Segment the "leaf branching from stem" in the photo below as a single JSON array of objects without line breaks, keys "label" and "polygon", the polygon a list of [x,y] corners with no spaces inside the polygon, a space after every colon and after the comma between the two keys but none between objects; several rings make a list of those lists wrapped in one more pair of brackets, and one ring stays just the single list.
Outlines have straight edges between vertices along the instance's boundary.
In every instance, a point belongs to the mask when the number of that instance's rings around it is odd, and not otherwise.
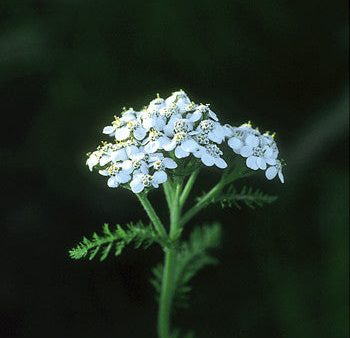
[{"label": "leaf branching from stem", "polygon": [[82,241],[74,248],[69,251],[69,254],[72,259],[81,259],[87,257],[91,260],[99,253],[100,255],[100,261],[105,260],[111,251],[114,251],[114,255],[116,256],[120,255],[125,247],[133,241],[135,248],[143,247],[146,248],[155,242],[159,242],[159,236],[151,225],[144,226],[141,221],[135,224],[129,223],[124,227],[117,225],[111,230],[108,224],[104,224],[102,235],[93,232],[92,239],[87,239],[85,236]]},{"label": "leaf branching from stem", "polygon": [[[270,204],[274,202],[277,198],[276,196],[269,195],[263,192],[259,189],[254,189],[251,187],[247,188],[245,185],[239,192],[233,185],[229,185],[227,189],[221,193],[208,200],[207,199],[207,204],[213,204],[217,203],[221,205],[222,208],[229,207],[236,207],[240,209],[242,204],[243,204],[250,208],[254,209],[257,207],[261,207],[266,204]],[[198,201],[202,201],[204,196],[198,198]]]}]

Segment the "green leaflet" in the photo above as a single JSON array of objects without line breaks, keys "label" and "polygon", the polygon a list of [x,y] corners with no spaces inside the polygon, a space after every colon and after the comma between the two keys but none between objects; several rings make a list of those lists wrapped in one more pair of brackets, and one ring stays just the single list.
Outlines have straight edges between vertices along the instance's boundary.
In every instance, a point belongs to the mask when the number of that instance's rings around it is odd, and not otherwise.
[{"label": "green leaflet", "polygon": [[94,232],[91,239],[87,239],[85,236],[82,241],[74,248],[69,251],[69,254],[72,259],[80,259],[88,257],[90,261],[99,254],[100,256],[100,261],[105,260],[112,250],[115,256],[120,255],[125,247],[133,241],[135,248],[143,247],[146,248],[155,242],[160,242],[159,237],[151,225],[145,226],[140,220],[137,224],[130,223],[123,227],[121,225],[117,225],[111,230],[108,224],[104,224],[102,234],[101,236]]},{"label": "green leaflet", "polygon": [[[221,226],[217,223],[213,223],[213,224],[195,228],[191,234],[188,241],[180,243],[177,253],[177,258],[174,285],[174,305],[183,308],[188,306],[188,300],[191,289],[190,283],[193,277],[203,268],[208,265],[212,265],[217,263],[217,259],[211,256],[209,252],[210,250],[218,248],[220,246],[221,238]],[[151,283],[155,288],[159,298],[163,272],[163,265],[159,263],[153,270],[153,278],[151,279]]]},{"label": "green leaflet", "polygon": [[[242,204],[244,204],[251,209],[255,209],[255,207],[261,207],[265,204],[270,204],[277,200],[276,196],[269,195],[263,192],[259,189],[254,189],[251,187],[248,188],[245,186],[239,191],[231,184],[226,190],[222,192],[217,196],[207,202],[207,204],[211,204],[219,203],[222,208],[235,206],[240,209]],[[198,202],[204,197],[202,196],[197,199]]]}]

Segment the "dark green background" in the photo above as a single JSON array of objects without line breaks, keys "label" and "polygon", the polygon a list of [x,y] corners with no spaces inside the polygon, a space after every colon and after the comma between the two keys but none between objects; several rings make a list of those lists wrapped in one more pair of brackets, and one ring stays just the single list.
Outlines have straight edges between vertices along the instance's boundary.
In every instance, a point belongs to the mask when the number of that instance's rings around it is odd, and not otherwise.
[{"label": "dark green background", "polygon": [[[150,284],[150,269],[160,260],[161,252],[156,246],[144,251],[126,250],[122,257],[104,262],[70,261],[66,252],[84,236],[100,229],[103,222],[122,223],[146,217],[130,192],[106,188],[104,178],[89,173],[84,164],[86,152],[92,150],[101,138],[100,131],[123,106],[140,107],[159,93],[165,97],[178,88],[185,89],[194,100],[211,103],[223,121],[238,124],[250,119],[263,130],[276,131],[281,153],[288,165],[285,169],[286,185],[266,181],[262,173],[249,181],[253,185],[280,197],[276,204],[256,211],[210,209],[195,220],[200,221],[220,219],[225,231],[223,247],[218,254],[222,264],[204,270],[195,280],[191,308],[177,313],[176,322],[182,327],[195,330],[200,338],[253,337],[320,338],[348,337],[348,85],[347,68],[348,10],[346,1],[91,1],[76,0],[28,1],[0,0],[0,86],[1,120],[0,183],[3,200],[1,204],[0,334],[2,338],[71,337],[98,338],[155,337],[156,306]],[[164,205],[163,195],[159,191],[151,196],[160,208]],[[208,170],[200,179],[214,179],[217,172]],[[205,186],[196,185],[199,193]]]}]

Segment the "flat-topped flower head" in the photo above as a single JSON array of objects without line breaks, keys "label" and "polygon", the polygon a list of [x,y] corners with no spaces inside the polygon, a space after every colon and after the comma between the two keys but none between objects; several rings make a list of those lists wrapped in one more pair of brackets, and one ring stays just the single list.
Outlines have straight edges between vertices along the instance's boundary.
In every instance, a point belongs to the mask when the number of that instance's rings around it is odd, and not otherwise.
[{"label": "flat-topped flower head", "polygon": [[229,138],[228,141],[228,145],[232,148],[235,153],[240,155],[245,158],[247,167],[253,170],[266,170],[266,176],[268,179],[272,179],[279,173],[280,182],[284,183],[284,178],[282,174],[282,166],[280,160],[278,160],[279,151],[274,138],[275,134],[270,135],[268,132],[261,134],[259,130],[252,128],[250,121],[238,127],[233,127],[229,125],[225,126]]},{"label": "flat-topped flower head", "polygon": [[133,108],[124,109],[120,116],[115,116],[114,121],[103,129],[103,133],[111,137],[112,142],[104,142],[94,151],[88,154],[87,164],[90,170],[98,169],[100,174],[108,177],[108,186],[114,188],[119,186],[130,189],[136,193],[155,188],[166,182],[169,176],[177,176],[177,167],[186,167],[188,162],[192,165],[208,167],[213,166],[225,170],[233,165],[227,159],[227,149],[231,148],[236,156],[244,157],[247,168],[256,171],[260,169],[265,171],[265,175],[269,180],[278,176],[280,180],[284,182],[282,171],[283,164],[279,158],[279,151],[273,134],[267,132],[263,134],[249,122],[236,127],[227,124],[223,125],[214,111],[206,104],[197,104],[191,100],[183,90],[179,90],[163,100],[159,95],[141,110],[136,112]]}]

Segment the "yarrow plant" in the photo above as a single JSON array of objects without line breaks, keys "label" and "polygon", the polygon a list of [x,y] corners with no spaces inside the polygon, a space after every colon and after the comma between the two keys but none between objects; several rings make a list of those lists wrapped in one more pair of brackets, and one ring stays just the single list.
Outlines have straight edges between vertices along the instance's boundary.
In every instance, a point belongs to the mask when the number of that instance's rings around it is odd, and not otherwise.
[{"label": "yarrow plant", "polygon": [[[126,245],[134,243],[136,247],[147,247],[157,242],[164,250],[164,262],[153,269],[154,276],[151,281],[157,292],[159,301],[158,334],[160,338],[193,337],[192,333],[184,334],[171,325],[171,315],[173,307],[186,305],[188,299],[189,283],[194,275],[203,267],[216,262],[210,252],[220,245],[221,228],[218,223],[195,227],[187,240],[183,238],[184,227],[201,211],[211,204],[219,203],[222,207],[240,206],[244,204],[252,208],[273,202],[276,198],[255,189],[244,187],[239,191],[234,185],[238,180],[262,170],[269,181],[277,177],[284,184],[282,169],[285,163],[279,158],[279,152],[275,139],[275,135],[268,132],[262,133],[249,122],[238,126],[222,124],[214,111],[206,104],[197,104],[190,100],[186,93],[180,89],[164,100],[158,96],[141,110],[125,109],[107,126],[103,130],[109,141],[103,141],[96,150],[88,154],[87,165],[91,171],[97,170],[99,174],[106,177],[108,187],[113,188],[121,187],[129,190],[136,195],[151,221],[149,225],[131,223],[124,227],[117,225],[111,228],[105,223],[102,235],[94,234],[91,240],[85,238],[70,253],[71,258],[76,259],[87,257],[91,260],[100,253],[100,259],[104,260],[112,250],[117,257]],[[197,198],[192,206],[187,207],[187,201],[200,171],[207,167],[216,167],[220,177],[217,183],[207,192]],[[169,210],[169,226],[166,226],[158,216],[148,197],[150,192],[163,187]]]}]

